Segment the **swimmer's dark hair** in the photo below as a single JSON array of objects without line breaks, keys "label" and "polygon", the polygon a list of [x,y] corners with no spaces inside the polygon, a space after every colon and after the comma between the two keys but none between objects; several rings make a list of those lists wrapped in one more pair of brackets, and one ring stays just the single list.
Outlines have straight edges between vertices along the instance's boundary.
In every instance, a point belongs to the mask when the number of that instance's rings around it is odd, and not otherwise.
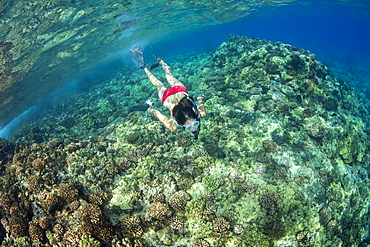
[{"label": "swimmer's dark hair", "polygon": [[[193,107],[195,107],[191,101],[186,97],[185,97],[173,108],[172,113],[178,125],[184,125],[187,119],[197,119],[198,117],[196,113],[194,112]],[[193,98],[190,96],[188,97],[194,102]]]}]

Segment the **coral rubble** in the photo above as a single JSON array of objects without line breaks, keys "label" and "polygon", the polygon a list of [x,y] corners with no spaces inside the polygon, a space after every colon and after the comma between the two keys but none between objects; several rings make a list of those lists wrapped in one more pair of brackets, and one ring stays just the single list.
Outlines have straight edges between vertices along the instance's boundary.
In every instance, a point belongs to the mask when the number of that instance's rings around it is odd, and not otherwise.
[{"label": "coral rubble", "polygon": [[[118,73],[115,78],[83,94],[68,99],[69,103],[62,111],[56,109],[35,123],[20,130],[10,143],[1,140],[0,147],[7,152],[0,158],[3,165],[0,196],[2,246],[28,246],[32,242],[42,246],[310,246],[364,246],[369,244],[369,191],[368,187],[369,137],[365,128],[369,123],[369,115],[362,114],[367,108],[359,95],[344,82],[337,79],[309,52],[287,44],[240,36],[231,36],[214,51],[194,57],[185,57],[172,63],[173,73],[190,88],[192,94],[205,96],[208,115],[202,122],[202,129],[198,142],[185,132],[170,133],[157,121],[145,112],[145,99],[155,96],[155,90],[140,72]],[[159,101],[155,101],[153,108],[161,107]]]}]

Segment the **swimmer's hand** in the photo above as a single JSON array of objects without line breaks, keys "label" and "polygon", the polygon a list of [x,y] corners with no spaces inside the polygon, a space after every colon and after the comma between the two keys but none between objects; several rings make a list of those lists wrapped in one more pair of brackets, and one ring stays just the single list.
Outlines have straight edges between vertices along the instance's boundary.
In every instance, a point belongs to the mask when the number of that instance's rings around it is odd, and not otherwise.
[{"label": "swimmer's hand", "polygon": [[156,110],[151,107],[150,106],[147,110],[147,112],[153,114],[153,116]]},{"label": "swimmer's hand", "polygon": [[205,98],[205,97],[203,94],[202,96],[198,96],[197,99],[198,103],[203,103]]},{"label": "swimmer's hand", "polygon": [[201,95],[203,96],[198,96],[197,99],[198,106],[197,107],[199,113],[202,118],[206,116],[206,110],[204,104],[204,102],[205,96]]},{"label": "swimmer's hand", "polygon": [[151,107],[149,107],[147,111],[152,114],[154,114],[152,115],[158,119],[158,120],[164,124],[164,126],[173,132],[176,131],[177,127],[173,120],[170,118],[164,115],[160,112],[159,111],[154,109]]},{"label": "swimmer's hand", "polygon": [[144,102],[150,106],[148,107],[152,107],[154,104],[154,103],[152,99],[148,99]]}]

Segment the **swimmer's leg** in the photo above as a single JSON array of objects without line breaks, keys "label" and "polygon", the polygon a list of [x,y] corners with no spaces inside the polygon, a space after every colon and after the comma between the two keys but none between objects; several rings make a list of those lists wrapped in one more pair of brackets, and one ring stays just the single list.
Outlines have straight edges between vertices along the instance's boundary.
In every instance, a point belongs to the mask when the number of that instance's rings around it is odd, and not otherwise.
[{"label": "swimmer's leg", "polygon": [[155,77],[145,66],[144,70],[148,78],[155,87],[157,88],[158,92],[159,99],[162,99],[163,94],[166,89],[162,82]]},{"label": "swimmer's leg", "polygon": [[168,82],[171,86],[184,86],[180,81],[173,76],[171,68],[162,60],[160,60],[160,64],[161,64],[163,69],[165,73],[166,78]]}]

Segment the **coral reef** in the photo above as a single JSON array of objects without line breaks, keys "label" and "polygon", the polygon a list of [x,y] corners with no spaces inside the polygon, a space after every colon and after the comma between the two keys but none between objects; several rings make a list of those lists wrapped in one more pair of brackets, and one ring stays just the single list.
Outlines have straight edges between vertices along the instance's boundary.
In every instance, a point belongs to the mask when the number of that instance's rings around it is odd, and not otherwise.
[{"label": "coral reef", "polygon": [[[194,95],[204,95],[208,116],[202,120],[202,130],[198,140],[194,140],[191,134],[179,131],[170,134],[159,122],[146,112],[145,100],[157,94],[141,71],[119,72],[107,82],[95,86],[88,92],[69,98],[63,109],[43,115],[40,120],[20,130],[10,142],[0,143],[7,150],[0,182],[1,237],[3,246],[29,246],[32,242],[42,246],[282,246],[365,246],[369,244],[369,179],[368,175],[369,155],[369,118],[361,113],[368,105],[347,83],[336,78],[309,52],[283,43],[232,35],[213,52],[192,57],[176,58],[176,62],[169,60],[175,74]],[[157,99],[153,107],[162,107]]]}]

